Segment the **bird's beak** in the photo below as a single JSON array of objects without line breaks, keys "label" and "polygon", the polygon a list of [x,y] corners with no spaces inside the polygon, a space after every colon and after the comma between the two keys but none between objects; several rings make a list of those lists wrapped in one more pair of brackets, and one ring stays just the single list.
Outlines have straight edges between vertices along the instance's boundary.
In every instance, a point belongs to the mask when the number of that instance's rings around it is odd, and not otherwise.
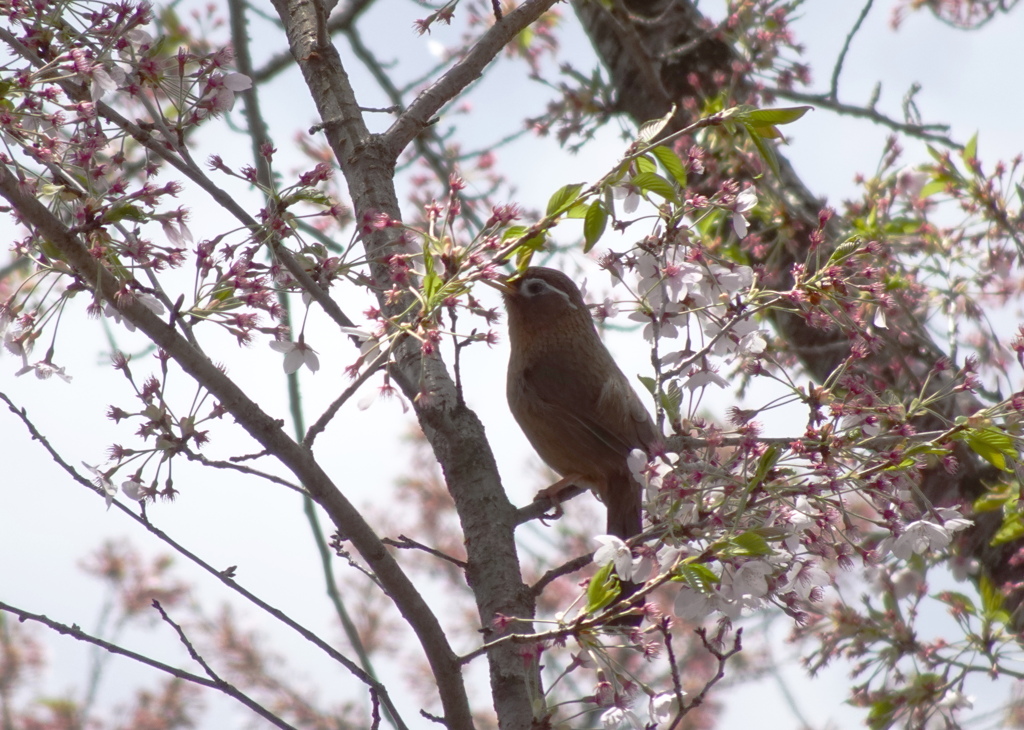
[{"label": "bird's beak", "polygon": [[514,295],[517,291],[509,284],[510,278],[493,280],[491,279],[480,279],[481,282],[498,290],[505,295]]}]

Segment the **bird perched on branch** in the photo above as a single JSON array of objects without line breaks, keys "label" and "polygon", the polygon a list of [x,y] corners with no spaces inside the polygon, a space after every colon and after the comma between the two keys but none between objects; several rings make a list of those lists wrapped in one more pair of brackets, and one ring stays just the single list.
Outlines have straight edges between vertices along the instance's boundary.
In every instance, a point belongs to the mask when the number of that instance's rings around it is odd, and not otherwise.
[{"label": "bird perched on branch", "polygon": [[601,340],[578,286],[564,273],[545,267],[532,267],[494,286],[502,291],[507,311],[511,352],[507,376],[507,397],[510,410],[536,452],[562,479],[538,495],[556,499],[559,491],[572,485],[592,489],[607,508],[607,532],[625,540],[642,532],[641,489],[627,467],[627,457],[633,449],[656,450],[660,438],[647,410]]}]

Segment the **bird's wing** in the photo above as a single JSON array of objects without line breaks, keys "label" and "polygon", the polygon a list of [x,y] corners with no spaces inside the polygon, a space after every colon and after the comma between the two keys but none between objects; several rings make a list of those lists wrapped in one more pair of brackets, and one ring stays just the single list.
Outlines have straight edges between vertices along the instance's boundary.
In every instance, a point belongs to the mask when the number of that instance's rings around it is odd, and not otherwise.
[{"label": "bird's wing", "polygon": [[592,452],[598,449],[608,450],[619,459],[624,459],[634,448],[649,448],[656,440],[654,425],[642,403],[621,372],[616,367],[611,376],[600,382],[581,375],[567,379],[564,366],[548,367],[542,364],[537,364],[526,369],[523,374],[524,397],[538,403],[551,412],[551,418],[564,423],[567,429],[566,438],[576,437],[587,442],[577,445],[585,452]]}]

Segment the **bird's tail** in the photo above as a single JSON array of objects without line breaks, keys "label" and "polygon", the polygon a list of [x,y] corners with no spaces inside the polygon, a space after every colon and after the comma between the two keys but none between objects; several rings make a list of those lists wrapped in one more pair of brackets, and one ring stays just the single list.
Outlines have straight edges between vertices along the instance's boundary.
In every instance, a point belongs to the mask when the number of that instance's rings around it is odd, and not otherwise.
[{"label": "bird's tail", "polygon": [[606,495],[607,517],[607,533],[626,540],[642,532],[641,495],[641,487],[632,477],[629,473],[622,473],[617,475],[609,482]]},{"label": "bird's tail", "polygon": [[[607,518],[607,534],[613,535],[625,540],[642,533],[642,488],[629,473],[621,473],[609,482],[606,496]],[[640,584],[620,578],[621,591],[619,601],[627,599],[640,589]],[[642,621],[642,613],[615,621],[614,624],[625,626],[638,626]],[[644,608],[643,598],[630,602],[630,606]]]}]

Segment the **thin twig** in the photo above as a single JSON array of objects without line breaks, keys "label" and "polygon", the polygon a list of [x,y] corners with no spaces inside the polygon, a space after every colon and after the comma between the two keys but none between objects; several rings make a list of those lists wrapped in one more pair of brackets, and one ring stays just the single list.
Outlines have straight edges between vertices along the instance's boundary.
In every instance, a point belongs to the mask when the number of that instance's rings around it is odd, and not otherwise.
[{"label": "thin twig", "polygon": [[810,104],[831,110],[843,115],[866,119],[912,137],[940,144],[951,149],[959,149],[963,146],[951,140],[948,135],[939,134],[937,130],[949,131],[949,126],[937,124],[917,125],[900,122],[875,110],[873,106],[869,108],[842,103],[832,99],[827,94],[810,94],[786,89],[774,88],[769,90],[777,97]]},{"label": "thin twig", "polygon": [[198,663],[213,682],[215,688],[246,706],[278,727],[290,730],[296,730],[293,726],[265,708],[236,687],[219,676],[201,656],[187,637],[180,625],[173,621],[165,611],[158,600],[154,599],[151,603],[165,622],[173,628],[192,659]]},{"label": "thin twig", "polygon": [[[22,621],[32,621],[40,623],[57,632],[98,647],[111,654],[122,656],[179,679],[222,692],[243,704],[276,726],[285,730],[295,730],[295,728],[260,705],[236,688],[218,678],[210,679],[177,668],[150,658],[86,633],[74,625],[70,626],[54,621],[43,615],[34,614],[0,601],[0,610],[10,613]],[[199,662],[205,667],[205,663]]]},{"label": "thin twig", "polygon": [[233,470],[243,474],[250,475],[287,488],[302,494],[308,494],[301,486],[275,475],[268,473],[230,461],[216,460],[209,459],[203,455],[186,448],[180,451],[190,460],[212,468]]},{"label": "thin twig", "polygon": [[[314,633],[243,587],[235,581],[231,572],[214,568],[154,525],[145,517],[134,512],[118,500],[113,500],[111,506],[118,509],[176,552],[215,578],[248,601],[290,628],[323,651],[376,693],[390,713],[397,719],[400,730],[408,730],[401,721],[386,689],[381,683],[327,643]],[[43,434],[39,432],[28,418],[26,411],[15,406],[5,393],[0,392],[0,399],[20,418],[34,440],[39,442],[57,464],[74,480],[105,499],[105,493],[64,460]]]},{"label": "thin twig", "polygon": [[838,101],[838,85],[839,77],[854,36],[858,33],[875,0],[867,0],[850,32],[847,36],[833,69],[830,86],[830,91],[829,96],[834,101]]},{"label": "thin twig", "polygon": [[684,704],[684,692],[672,642],[671,625],[671,618],[665,615],[662,619],[658,627],[663,636],[665,646],[668,658],[674,693],[679,707],[682,708]]},{"label": "thin twig", "polygon": [[220,689],[216,682],[205,677],[188,672],[124,648],[87,633],[74,624],[70,626],[53,620],[44,615],[35,614],[0,601],[0,611],[5,611],[17,617],[20,622],[31,621],[39,623],[56,632],[93,645],[109,653],[125,657],[177,678],[212,689]]},{"label": "thin twig", "polygon": [[416,98],[383,136],[395,159],[409,143],[428,126],[430,121],[442,108],[482,74],[484,69],[511,40],[535,21],[554,4],[556,0],[526,0],[500,22],[494,25],[477,40],[469,51],[443,75]]},{"label": "thin twig", "polygon": [[[391,77],[377,58],[363,43],[360,35],[353,27],[345,30],[345,36],[356,56],[370,72],[381,89],[392,103],[391,108],[397,113],[402,111],[404,104],[402,92],[395,86]],[[448,185],[449,176],[453,173],[455,161],[445,156],[443,141],[433,125],[428,125],[421,134],[416,136],[412,141],[417,153],[415,158],[426,162],[442,185]],[[463,215],[477,228],[483,228],[483,222],[473,209],[467,206],[463,210]]]},{"label": "thin twig", "polygon": [[559,566],[548,571],[535,583],[529,587],[530,592],[535,596],[539,596],[546,586],[558,578],[578,571],[590,564],[593,560],[594,552],[577,557]]},{"label": "thin twig", "polygon": [[466,570],[468,566],[466,562],[456,558],[436,549],[414,540],[400,533],[397,539],[387,538],[382,538],[382,543],[401,549],[413,549],[420,550],[452,564],[462,570]]},{"label": "thin twig", "polygon": [[700,693],[689,703],[681,706],[668,730],[674,730],[679,724],[685,714],[702,704],[711,688],[725,677],[725,666],[729,658],[739,653],[742,649],[742,639],[743,628],[737,629],[732,649],[724,653],[717,649],[713,645],[707,638],[706,628],[700,627],[694,630],[701,639],[706,650],[718,660],[718,668],[716,674],[706,682]]},{"label": "thin twig", "polygon": [[307,448],[311,448],[315,439],[326,427],[344,403],[348,401],[368,379],[381,369],[390,356],[394,347],[393,343],[386,352],[382,352],[365,369],[341,394],[324,412],[308,430],[301,443]]}]

